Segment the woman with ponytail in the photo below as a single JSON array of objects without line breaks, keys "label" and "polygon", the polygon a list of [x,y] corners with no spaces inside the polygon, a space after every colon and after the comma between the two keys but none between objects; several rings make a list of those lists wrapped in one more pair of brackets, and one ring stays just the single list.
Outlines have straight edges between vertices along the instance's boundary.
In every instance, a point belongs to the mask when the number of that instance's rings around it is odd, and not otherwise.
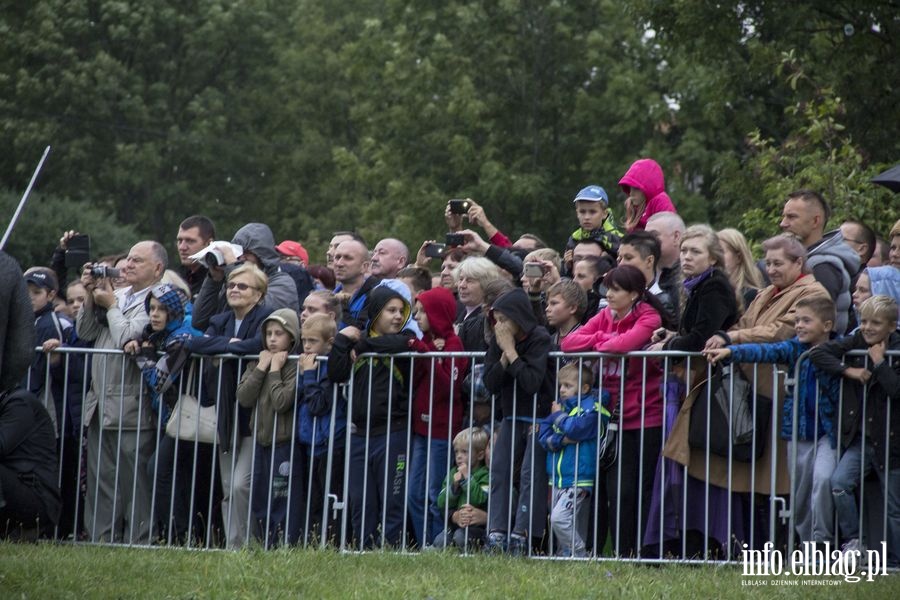
[{"label": "woman with ponytail", "polygon": [[[640,357],[624,359],[626,373],[622,371],[623,359],[611,357],[600,359],[602,388],[610,394],[610,412],[620,403],[620,449],[617,463],[606,472],[606,484],[609,496],[608,521],[613,533],[614,548],[620,557],[637,556],[642,535],[647,522],[649,503],[653,485],[653,476],[662,443],[662,400],[660,390],[662,371],[657,360]],[[661,326],[675,328],[656,297],[646,291],[646,278],[640,270],[630,265],[621,265],[610,270],[603,279],[609,303],[581,328],[562,339],[561,348],[564,352],[593,351],[619,354],[643,349],[648,345],[654,332]]]}]

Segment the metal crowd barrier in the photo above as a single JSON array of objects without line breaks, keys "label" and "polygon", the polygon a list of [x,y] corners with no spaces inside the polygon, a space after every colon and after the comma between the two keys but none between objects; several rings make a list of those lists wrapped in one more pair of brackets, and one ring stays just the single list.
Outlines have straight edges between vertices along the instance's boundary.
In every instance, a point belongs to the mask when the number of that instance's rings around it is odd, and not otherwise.
[{"label": "metal crowd barrier", "polygon": [[[133,398],[108,392],[126,386],[124,371],[117,381],[90,382],[91,362],[100,361],[103,379],[117,361],[134,359],[118,351],[60,347],[61,365],[46,365],[43,400],[57,424],[63,515],[53,534],[77,542],[217,548],[294,545],[354,551],[378,549],[412,552],[434,547],[435,535],[454,525],[449,504],[439,507],[434,492],[441,490],[454,463],[454,430],[481,427],[489,436],[488,504],[473,508],[458,550],[468,554],[485,548],[536,556],[583,557],[568,540],[559,540],[549,522],[556,490],[546,471],[546,452],[537,442],[545,399],[536,393],[525,398],[514,397],[514,414],[500,415],[500,397],[486,393],[477,376],[485,354],[467,352],[360,356],[348,382],[333,387],[326,442],[318,455],[321,416],[313,418],[313,443],[301,445],[296,422],[291,423],[288,449],[257,437],[257,422],[246,439],[235,428],[231,438],[210,444],[169,438],[150,407],[150,394],[142,384]],[[726,456],[713,456],[709,450],[710,424],[706,426],[707,448],[689,448],[689,465],[664,456],[684,429],[683,400],[694,389],[694,401],[716,402],[709,387],[696,391],[713,370],[696,352],[633,352],[626,355],[551,353],[547,372],[559,401],[556,373],[565,362],[586,365],[598,377],[594,387],[620,399],[637,388],[640,405],[621,412],[616,462],[605,472],[594,452],[594,484],[586,494],[574,493],[571,513],[580,520],[570,528],[584,536],[585,557],[662,562],[740,561],[743,549],[758,549],[770,541],[777,549],[798,547],[790,482],[785,490],[787,460],[797,462],[797,444],[787,457],[780,435],[785,373],[768,364],[743,365],[753,396],[772,397],[771,407],[753,406],[754,424],[759,410],[769,410],[767,430],[753,437],[750,462],[735,461],[730,445]],[[437,385],[432,367],[427,386],[430,417],[440,408],[451,415],[462,406],[463,422],[444,436],[414,434],[412,398],[422,382],[407,376],[412,368],[441,360],[468,365],[466,378],[451,379],[448,390]],[[239,378],[255,356],[194,357],[212,400],[234,392],[234,366]],[[98,409],[90,423],[80,423],[91,384],[120,417],[135,409],[139,423],[150,413],[154,426],[131,428],[103,423]],[[881,522],[865,529],[870,544],[888,537],[887,498],[870,485],[859,485],[860,523],[874,512]],[[389,377],[386,397],[371,386],[374,372],[382,367],[402,378]],[[353,396],[365,369],[365,415],[354,414]],[[387,428],[373,430],[373,410],[385,404]],[[218,407],[220,421],[227,410],[236,422],[241,412],[235,403]],[[198,388],[186,390],[187,366],[179,380],[179,393],[198,394]],[[508,534],[502,545],[491,544],[491,531]],[[299,369],[294,386],[294,420],[302,373]],[[453,546],[453,534],[445,534],[438,546]],[[435,397],[450,397],[449,406],[436,406]],[[729,394],[729,431],[735,408]],[[599,447],[605,432],[599,427],[594,442]],[[792,442],[797,440],[796,401]],[[726,384],[731,391],[736,381],[733,371]],[[758,460],[756,444],[768,446]],[[344,434],[337,435],[346,410]],[[260,508],[260,492],[269,498]],[[590,503],[586,516],[578,507]]]}]

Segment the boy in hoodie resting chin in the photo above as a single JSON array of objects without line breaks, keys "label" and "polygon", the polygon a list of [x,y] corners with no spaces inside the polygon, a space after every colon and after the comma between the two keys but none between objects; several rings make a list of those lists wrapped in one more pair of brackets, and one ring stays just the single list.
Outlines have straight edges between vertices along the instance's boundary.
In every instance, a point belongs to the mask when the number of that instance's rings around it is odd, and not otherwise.
[{"label": "boy in hoodie resting chin", "polygon": [[[404,328],[410,313],[410,305],[399,293],[388,287],[378,286],[370,292],[367,309],[368,319],[364,332],[353,326],[345,327],[337,334],[328,359],[329,378],[335,383],[348,382],[353,377],[350,409],[351,433],[348,491],[354,537],[363,549],[378,545],[400,546],[405,519],[407,426],[409,411],[409,387],[413,377],[412,358],[391,356],[409,351],[414,334]],[[368,353],[377,355],[356,359]]]},{"label": "boy in hoodie resting chin", "polygon": [[259,355],[259,359],[249,364],[238,386],[237,399],[241,406],[254,409],[251,417],[256,445],[252,475],[252,495],[251,510],[262,531],[267,531],[263,538],[267,546],[276,545],[283,535],[287,544],[294,544],[300,538],[304,487],[303,462],[294,458],[299,452],[294,445],[294,410],[297,385],[297,363],[287,357],[297,351],[301,340],[299,321],[296,311],[289,309],[279,309],[270,314],[261,325],[264,348]]},{"label": "boy in hoodie resting chin", "polygon": [[[487,316],[494,333],[485,357],[484,384],[487,390],[499,397],[498,403],[502,412],[502,421],[498,436],[492,450],[488,548],[493,551],[523,554],[528,552],[529,540],[540,540],[544,532],[547,511],[545,453],[538,441],[538,422],[548,414],[553,394],[553,378],[547,376],[551,341],[548,332],[536,322],[528,296],[522,289],[514,289],[497,298]],[[515,514],[509,514],[514,481],[519,481]],[[519,475],[511,474],[511,465],[521,464]]]},{"label": "boy in hoodie resting chin", "polygon": [[[450,439],[461,427],[464,402],[462,398],[463,378],[468,366],[468,359],[464,357],[424,357],[415,360],[413,411],[413,435],[408,507],[419,548],[430,544],[442,528],[443,512],[437,505],[443,479],[447,472]],[[464,352],[463,344],[454,331],[453,324],[456,314],[456,301],[451,291],[445,288],[435,288],[418,294],[415,306],[415,318],[424,338],[411,340],[411,348],[420,352]]]}]

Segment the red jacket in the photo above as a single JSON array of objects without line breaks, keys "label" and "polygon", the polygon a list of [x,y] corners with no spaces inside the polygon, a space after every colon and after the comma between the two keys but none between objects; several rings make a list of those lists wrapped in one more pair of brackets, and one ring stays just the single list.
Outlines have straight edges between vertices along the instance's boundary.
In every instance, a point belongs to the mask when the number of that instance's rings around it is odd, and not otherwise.
[{"label": "red jacket", "polygon": [[[413,429],[416,434],[442,440],[449,440],[460,429],[463,415],[463,402],[461,394],[463,385],[463,375],[467,371],[468,359],[462,357],[444,358],[417,358],[415,362],[413,412]],[[425,333],[422,340],[415,339],[410,342],[412,349],[421,352],[436,352],[435,339],[444,339],[443,352],[464,352],[463,344],[454,331],[453,324],[456,316],[457,304],[452,292],[444,288],[436,288],[419,294],[416,299],[421,303],[429,322],[429,331]],[[452,387],[453,391],[452,402],[450,392]]]},{"label": "red jacket", "polygon": [[[648,345],[654,331],[662,325],[660,315],[652,306],[644,302],[636,302],[631,311],[618,320],[614,320],[612,311],[608,307],[604,308],[583,326],[562,339],[561,348],[562,352],[593,351],[615,353],[624,353],[641,350]],[[661,394],[662,370],[657,360],[647,358],[644,370],[644,358],[629,358],[626,365],[627,375],[624,387],[624,400],[620,415],[622,430],[641,429],[643,404],[643,422],[645,427],[657,427],[662,425],[662,399]],[[610,393],[612,403],[610,410],[616,405],[620,390],[620,359],[604,359],[603,363],[602,388]],[[646,392],[642,403],[642,391],[646,387]]]}]

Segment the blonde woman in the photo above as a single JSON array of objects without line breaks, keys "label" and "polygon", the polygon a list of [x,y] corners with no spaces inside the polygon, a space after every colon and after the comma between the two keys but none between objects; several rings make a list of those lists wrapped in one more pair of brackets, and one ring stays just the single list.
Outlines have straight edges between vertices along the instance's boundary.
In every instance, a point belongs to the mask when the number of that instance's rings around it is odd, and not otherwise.
[{"label": "blonde woman", "polygon": [[741,314],[753,300],[760,289],[764,286],[760,272],[753,260],[747,240],[741,232],[731,227],[718,231],[717,236],[722,246],[723,258],[723,267],[735,291],[739,310]]}]

